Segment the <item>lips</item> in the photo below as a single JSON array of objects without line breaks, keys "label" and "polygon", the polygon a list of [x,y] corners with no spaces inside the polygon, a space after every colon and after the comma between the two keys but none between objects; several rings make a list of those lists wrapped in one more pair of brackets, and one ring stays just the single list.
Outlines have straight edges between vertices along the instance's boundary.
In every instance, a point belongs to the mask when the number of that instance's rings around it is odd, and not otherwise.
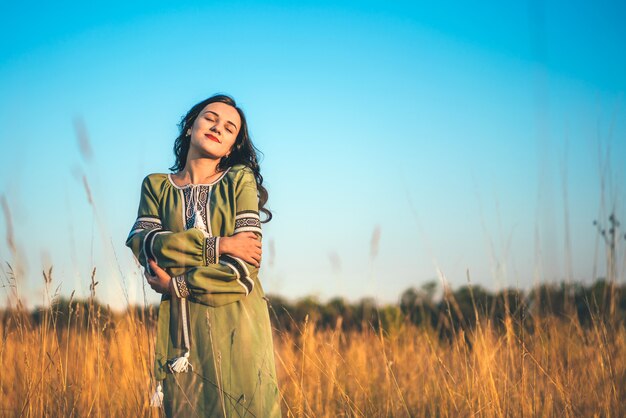
[{"label": "lips", "polygon": [[209,134],[205,134],[206,137],[211,140],[215,142],[221,143],[221,141],[220,141],[214,136]]}]

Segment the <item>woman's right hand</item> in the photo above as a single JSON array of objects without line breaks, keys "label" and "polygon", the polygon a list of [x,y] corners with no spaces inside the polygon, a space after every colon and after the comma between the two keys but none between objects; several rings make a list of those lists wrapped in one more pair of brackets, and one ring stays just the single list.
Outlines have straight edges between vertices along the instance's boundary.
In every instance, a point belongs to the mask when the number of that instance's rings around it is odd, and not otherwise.
[{"label": "woman's right hand", "polygon": [[219,252],[223,254],[228,254],[240,258],[248,263],[260,269],[260,265],[262,250],[262,245],[260,240],[254,232],[247,231],[245,232],[241,232],[229,237],[220,237]]}]

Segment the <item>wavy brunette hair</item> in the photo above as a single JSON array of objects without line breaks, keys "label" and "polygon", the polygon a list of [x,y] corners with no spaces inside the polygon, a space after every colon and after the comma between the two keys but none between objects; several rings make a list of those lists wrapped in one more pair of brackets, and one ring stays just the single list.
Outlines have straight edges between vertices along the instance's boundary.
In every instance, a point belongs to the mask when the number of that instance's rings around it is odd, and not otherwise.
[{"label": "wavy brunette hair", "polygon": [[202,101],[194,105],[181,120],[178,126],[180,132],[174,143],[175,164],[169,170],[176,172],[182,171],[186,165],[188,153],[190,146],[190,137],[186,135],[187,130],[191,128],[196,119],[202,110],[209,104],[215,102],[219,102],[224,103],[236,109],[241,119],[241,127],[228,157],[221,158],[216,170],[223,171],[236,164],[243,164],[248,167],[253,171],[257,185],[259,197],[259,211],[264,213],[268,218],[261,222],[266,223],[272,219],[272,213],[264,207],[268,199],[268,193],[266,189],[262,184],[263,178],[260,172],[260,167],[257,160],[257,152],[262,152],[253,145],[249,135],[245,116],[242,110],[237,106],[235,101],[232,97],[222,94],[217,94]]}]

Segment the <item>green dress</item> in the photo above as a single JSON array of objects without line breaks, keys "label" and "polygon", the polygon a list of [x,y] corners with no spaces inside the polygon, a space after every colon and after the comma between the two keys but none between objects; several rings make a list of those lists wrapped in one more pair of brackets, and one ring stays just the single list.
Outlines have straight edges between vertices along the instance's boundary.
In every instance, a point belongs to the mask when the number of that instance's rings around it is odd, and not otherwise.
[{"label": "green dress", "polygon": [[219,239],[243,231],[254,231],[261,240],[257,186],[252,169],[239,164],[231,167],[212,183],[179,187],[168,174],[150,174],[143,180],[138,216],[126,242],[144,268],[148,268],[147,259],[152,258],[172,276],[175,292],[171,295],[163,295],[159,309],[155,356],[155,375],[162,387],[162,406],[167,416],[236,417],[280,417],[280,396],[277,383],[271,328],[266,298],[258,278],[258,269],[240,258],[220,253]]}]

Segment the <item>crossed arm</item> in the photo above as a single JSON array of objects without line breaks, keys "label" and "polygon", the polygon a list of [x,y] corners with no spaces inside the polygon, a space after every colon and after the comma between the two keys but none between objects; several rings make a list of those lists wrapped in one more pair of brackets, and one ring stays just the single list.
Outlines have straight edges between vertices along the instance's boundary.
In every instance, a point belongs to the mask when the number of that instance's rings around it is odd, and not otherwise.
[{"label": "crossed arm", "polygon": [[243,170],[235,183],[236,211],[235,229],[233,235],[228,237],[209,237],[201,230],[193,228],[177,233],[163,230],[159,216],[158,205],[159,200],[149,175],[144,178],[137,220],[126,242],[146,271],[148,282],[159,293],[170,293],[179,297],[193,297],[202,303],[214,306],[233,298],[223,296],[227,294],[239,297],[247,295],[254,287],[254,279],[260,267],[262,234],[259,214],[256,181],[251,171]]},{"label": "crossed arm", "polygon": [[[233,256],[241,259],[257,268],[260,268],[261,250],[261,241],[254,232],[241,232],[230,237],[220,237],[222,240],[222,247],[220,253]],[[174,294],[176,290],[171,276],[157,262],[158,258],[152,258],[148,257],[148,268],[146,268],[144,274],[150,287],[158,293]],[[176,267],[172,265],[168,267]],[[206,271],[203,273],[210,273]]]}]

